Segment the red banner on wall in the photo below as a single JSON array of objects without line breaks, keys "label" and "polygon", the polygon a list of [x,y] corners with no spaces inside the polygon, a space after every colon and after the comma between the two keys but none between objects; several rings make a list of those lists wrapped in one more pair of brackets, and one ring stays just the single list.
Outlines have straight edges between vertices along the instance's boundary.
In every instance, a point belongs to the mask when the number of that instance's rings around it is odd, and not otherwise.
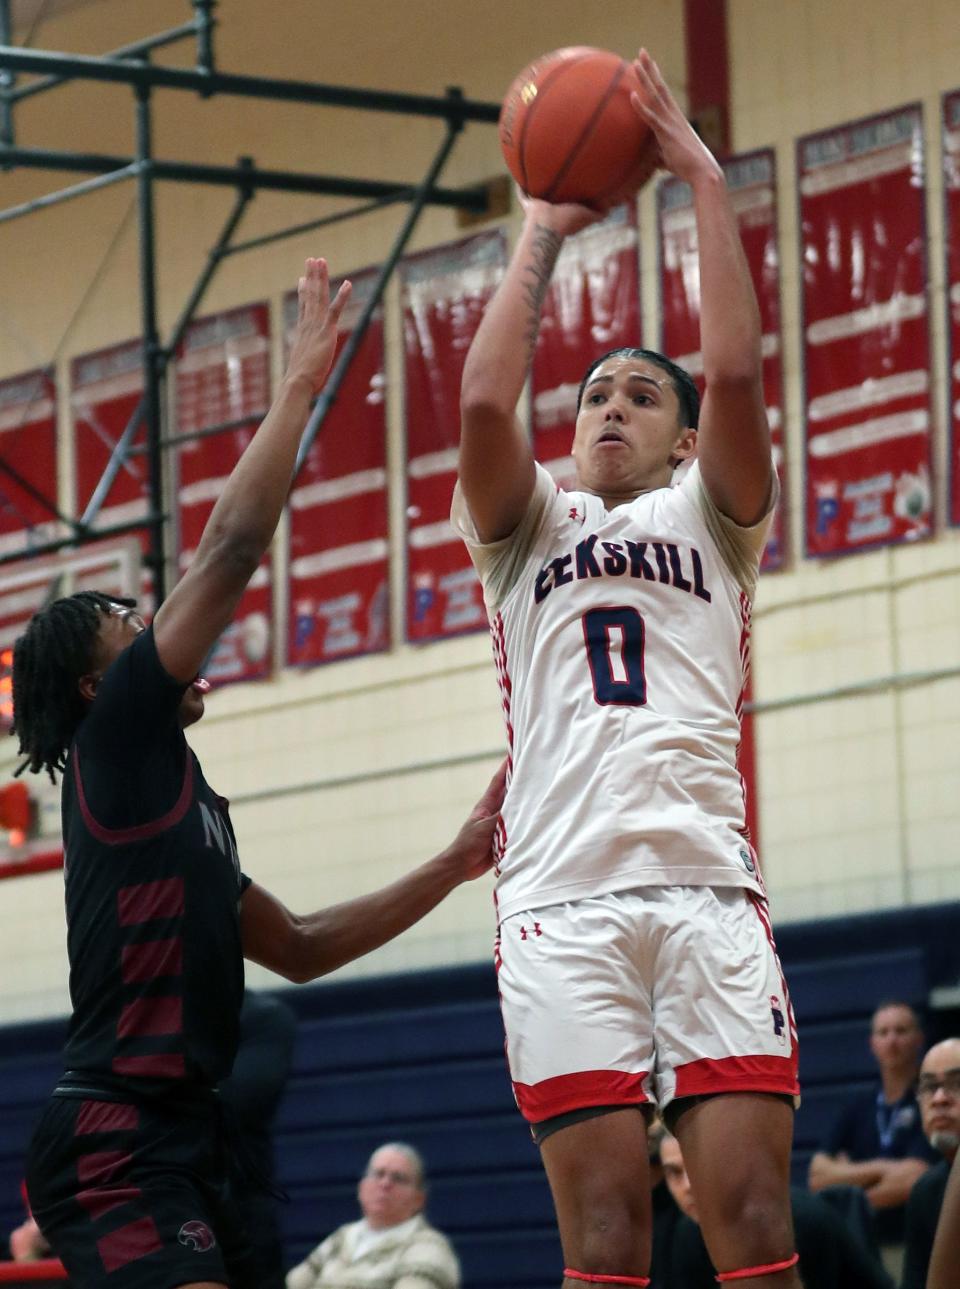
[{"label": "red banner on wall", "polygon": [[487,625],[480,585],[464,545],[449,523],[449,510],[456,476],[460,382],[467,351],[486,306],[502,275],[506,257],[503,234],[495,231],[407,258],[401,268],[405,359],[408,509],[407,540],[407,639],[416,642],[451,636]]},{"label": "red banner on wall", "polygon": [[802,289],[805,380],[806,550],[816,557],[928,536],[932,529],[930,359],[927,305],[922,110],[911,106],[800,139],[797,152],[802,238]]},{"label": "red banner on wall", "polygon": [[[195,321],[187,330],[177,351],[175,371],[176,435],[191,435],[229,425],[219,433],[198,437],[177,447],[179,566],[181,575],[189,566],[217,498],[270,404],[270,352],[268,307],[259,303]],[[266,552],[238,606],[233,620],[223,633],[203,670],[211,683],[255,679],[270,674],[272,647],[272,590],[270,552]]]},{"label": "red banner on wall", "polygon": [[[107,466],[114,448],[139,402],[143,391],[142,345],[137,339],[76,358],[71,365],[71,407],[76,478],[77,516],[83,514]],[[133,450],[125,459],[93,523],[94,530],[146,517],[149,512],[149,462],[144,450],[146,439],[145,427],[142,421],[130,445]],[[141,583],[140,611],[147,618],[153,612],[152,573],[144,566]],[[149,536],[145,529],[138,534],[142,552],[149,550]]]},{"label": "red banner on wall", "polygon": [[960,90],[945,96],[943,106],[944,178],[944,225],[945,231],[948,358],[949,426],[949,523],[960,526]]},{"label": "red banner on wall", "polygon": [[570,453],[576,418],[576,400],[581,379],[591,362],[609,349],[641,345],[638,243],[635,207],[633,203],[615,208],[603,222],[589,227],[564,243],[543,304],[540,330],[531,372],[532,426],[535,457],[547,467],[563,488],[575,487],[575,473]]},{"label": "red banner on wall", "polygon": [[6,554],[36,546],[61,536],[60,527],[54,512],[57,506],[56,389],[50,372],[38,370],[0,381],[0,462],[9,464],[14,474],[0,468],[0,553]]},{"label": "red banner on wall", "polygon": [[[771,433],[774,458],[781,484],[781,498],[786,494],[784,475],[783,386],[775,154],[769,149],[730,158],[723,166],[761,316],[764,394]],[[693,376],[703,394],[703,362],[700,350],[700,289],[697,233],[691,188],[686,183],[670,178],[658,188],[659,249],[662,329],[661,350]],[[762,565],[765,570],[779,569],[784,564],[786,528],[783,503],[777,507]]]},{"label": "red banner on wall", "polygon": [[[385,649],[389,647],[389,570],[384,323],[382,308],[378,307],[299,473],[290,497],[289,598],[287,661],[293,665],[308,665]],[[341,319],[338,353],[372,294],[377,272],[370,270],[351,275],[351,299]],[[297,315],[298,302],[295,291],[284,300],[284,321],[288,344]],[[340,283],[332,283],[332,296]]]}]

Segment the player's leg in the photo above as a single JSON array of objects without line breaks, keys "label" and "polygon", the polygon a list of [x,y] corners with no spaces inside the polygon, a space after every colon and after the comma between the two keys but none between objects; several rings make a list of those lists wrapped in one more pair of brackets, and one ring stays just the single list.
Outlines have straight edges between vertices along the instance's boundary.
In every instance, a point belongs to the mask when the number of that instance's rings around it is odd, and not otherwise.
[{"label": "player's leg", "polygon": [[657,1092],[665,1120],[678,1137],[691,1182],[705,1240],[718,1274],[745,1289],[794,1289],[801,1284],[796,1270],[789,1197],[789,1168],[798,1054],[791,1007],[774,944],[764,900],[750,891],[733,888],[667,887],[646,893],[646,902],[661,929],[655,974],[659,984],[654,1011]]},{"label": "player's leg", "polygon": [[646,1285],[651,1253],[652,1221],[645,1120],[639,1109],[628,1106],[557,1129],[542,1140],[541,1153],[554,1201],[566,1269],[577,1276],[565,1275],[564,1284],[569,1289],[579,1289],[591,1277],[605,1276],[600,1284]]},{"label": "player's leg", "polygon": [[794,1110],[787,1100],[766,1094],[732,1093],[705,1098],[682,1110],[682,1102],[676,1104],[675,1131],[696,1198],[698,1218],[711,1259],[720,1274],[738,1273],[732,1282],[742,1289],[800,1289],[801,1283],[793,1262],[795,1247],[790,1211],[789,1172]]},{"label": "player's leg", "polygon": [[568,1275],[565,1283],[579,1288],[592,1277],[606,1277],[596,1283],[641,1286],[647,1281],[650,1253],[650,1203],[645,1125],[641,1108],[647,1101],[645,1084],[653,1063],[651,1010],[642,968],[650,943],[637,923],[634,903],[614,893],[513,916],[500,925],[498,975],[510,1071],[517,1103],[539,1142],[556,1209]]}]

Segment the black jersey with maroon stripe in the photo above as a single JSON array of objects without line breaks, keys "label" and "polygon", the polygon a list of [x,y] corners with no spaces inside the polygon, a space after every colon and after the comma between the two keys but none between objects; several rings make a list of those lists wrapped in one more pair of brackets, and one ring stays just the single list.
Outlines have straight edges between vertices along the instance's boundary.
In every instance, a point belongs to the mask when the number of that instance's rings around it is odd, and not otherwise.
[{"label": "black jersey with maroon stripe", "polygon": [[105,673],[70,750],[63,781],[62,808],[72,1016],[65,1053],[67,1068],[110,1083],[131,1081],[144,1095],[194,1084],[212,1085],[230,1072],[236,1050],[244,974],[239,920],[239,901],[250,880],[242,876],[226,802],[211,790],[179,726],[178,710],[185,688],[162,669],[151,627],[122,652]]}]

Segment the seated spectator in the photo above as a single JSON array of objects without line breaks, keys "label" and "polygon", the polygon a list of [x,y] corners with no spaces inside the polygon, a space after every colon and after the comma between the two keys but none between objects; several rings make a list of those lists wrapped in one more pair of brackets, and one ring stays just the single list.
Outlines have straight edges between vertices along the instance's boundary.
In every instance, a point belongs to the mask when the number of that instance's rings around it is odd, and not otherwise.
[{"label": "seated spectator", "polygon": [[[791,1187],[791,1204],[801,1280],[810,1289],[893,1289],[892,1281],[877,1260],[869,1255],[848,1230],[833,1207],[820,1198]],[[666,1132],[659,1147],[666,1181],[682,1215],[675,1228],[669,1278],[665,1283],[666,1289],[715,1289],[715,1272],[700,1231],[696,1204],[678,1140]]]},{"label": "seated spectator", "polygon": [[906,1211],[906,1246],[902,1289],[924,1289],[935,1235],[951,1165],[960,1147],[960,1039],[951,1038],[937,1044],[928,1051],[921,1066],[917,1093],[923,1119],[923,1127],[931,1145],[942,1158],[916,1182],[910,1194]]},{"label": "seated spectator", "polygon": [[668,1289],[672,1282],[671,1265],[675,1227],[681,1215],[666,1182],[660,1152],[660,1146],[666,1130],[661,1120],[656,1117],[648,1127],[647,1135],[652,1214],[652,1242],[649,1289]]},{"label": "seated spectator", "polygon": [[915,1094],[923,1035],[918,1016],[909,1004],[892,1000],[879,1005],[872,1017],[870,1048],[881,1075],[875,1087],[852,1098],[842,1110],[822,1146],[811,1160],[808,1183],[814,1193],[832,1185],[861,1186],[877,1216],[877,1233],[882,1245],[896,1245],[902,1241],[905,1205],[912,1186],[937,1158],[925,1138]]},{"label": "seated spectator", "polygon": [[359,1184],[358,1196],[363,1216],[359,1221],[340,1227],[286,1276],[287,1289],[458,1289],[461,1281],[458,1260],[448,1240],[428,1223],[422,1213],[427,1193],[422,1159],[412,1147],[401,1143],[388,1143],[375,1151]]}]

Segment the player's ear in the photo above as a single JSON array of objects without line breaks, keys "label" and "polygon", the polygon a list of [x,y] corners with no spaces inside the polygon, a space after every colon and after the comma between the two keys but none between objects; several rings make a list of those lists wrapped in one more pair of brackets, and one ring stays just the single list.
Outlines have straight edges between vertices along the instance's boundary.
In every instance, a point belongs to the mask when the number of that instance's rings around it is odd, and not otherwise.
[{"label": "player's ear", "polygon": [[685,428],[681,433],[672,450],[672,461],[674,465],[681,461],[692,458],[696,454],[697,438],[697,431],[693,428]]},{"label": "player's ear", "polygon": [[92,703],[95,697],[98,684],[101,677],[100,673],[89,673],[80,677],[78,681],[78,688],[81,695],[87,703]]}]

